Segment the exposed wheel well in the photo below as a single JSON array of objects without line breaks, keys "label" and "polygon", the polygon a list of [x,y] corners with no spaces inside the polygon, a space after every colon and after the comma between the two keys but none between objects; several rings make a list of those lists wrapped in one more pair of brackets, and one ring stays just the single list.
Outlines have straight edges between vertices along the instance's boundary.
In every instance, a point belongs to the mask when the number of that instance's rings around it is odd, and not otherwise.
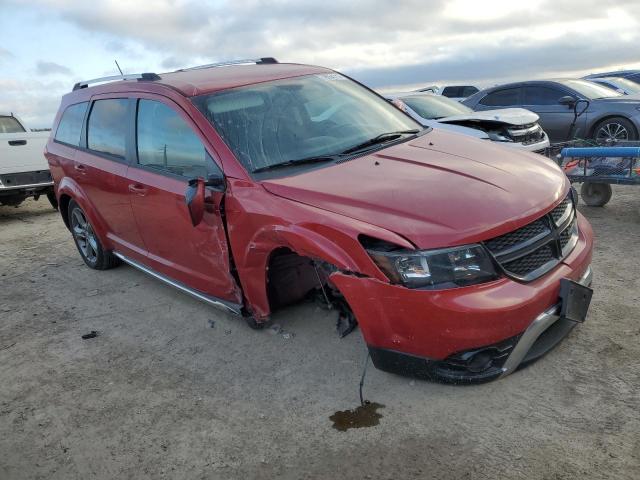
[{"label": "exposed wheel well", "polygon": [[634,123],[628,118],[622,115],[609,115],[600,119],[592,126],[590,132],[589,130],[588,138],[593,138],[595,134],[597,128],[603,123],[609,120],[616,118],[620,118],[627,121],[631,124],[637,139],[638,137],[638,131]]},{"label": "exposed wheel well", "polygon": [[319,275],[323,275],[323,282],[326,282],[326,276],[314,267],[314,262],[311,258],[299,255],[295,252],[287,248],[278,248],[272,252],[269,260],[266,277],[267,285],[267,293],[271,312],[279,308],[299,301],[306,297],[313,290],[320,287]]},{"label": "exposed wheel well", "polygon": [[60,196],[59,203],[59,210],[65,224],[68,229],[70,228],[69,222],[68,219],[68,207],[71,200],[71,197],[67,195],[64,194]]}]

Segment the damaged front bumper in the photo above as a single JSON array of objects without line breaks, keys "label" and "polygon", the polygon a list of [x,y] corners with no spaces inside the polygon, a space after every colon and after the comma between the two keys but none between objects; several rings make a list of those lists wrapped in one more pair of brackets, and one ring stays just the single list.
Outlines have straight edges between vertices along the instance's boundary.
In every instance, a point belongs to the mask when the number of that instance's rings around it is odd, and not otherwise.
[{"label": "damaged front bumper", "polygon": [[345,297],[354,312],[376,368],[394,373],[450,383],[476,383],[496,379],[536,360],[556,346],[576,324],[558,316],[560,279],[567,278],[585,285],[591,284],[592,231],[588,223],[579,216],[580,233],[577,244],[571,253],[552,271],[532,282],[522,283],[505,277],[489,283],[448,290],[413,290],[372,279],[338,273],[331,275],[331,280]]}]

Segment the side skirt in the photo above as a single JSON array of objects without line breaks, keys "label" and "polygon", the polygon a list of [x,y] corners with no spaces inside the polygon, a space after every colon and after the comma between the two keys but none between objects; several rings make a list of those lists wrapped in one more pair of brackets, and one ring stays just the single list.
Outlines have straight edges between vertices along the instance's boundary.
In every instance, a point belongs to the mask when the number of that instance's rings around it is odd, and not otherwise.
[{"label": "side skirt", "polygon": [[198,299],[213,306],[234,314],[237,315],[241,315],[242,309],[242,305],[230,302],[211,296],[190,288],[183,284],[170,279],[163,275],[154,271],[143,265],[119,253],[114,251],[113,254],[124,262],[141,271],[173,287]]}]

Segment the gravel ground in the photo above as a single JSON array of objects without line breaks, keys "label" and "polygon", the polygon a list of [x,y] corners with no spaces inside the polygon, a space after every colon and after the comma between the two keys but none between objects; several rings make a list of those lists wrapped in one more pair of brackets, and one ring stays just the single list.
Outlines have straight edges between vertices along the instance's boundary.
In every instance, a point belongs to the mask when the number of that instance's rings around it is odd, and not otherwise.
[{"label": "gravel ground", "polygon": [[[99,273],[85,267],[59,217],[45,202],[27,202],[17,209],[0,206],[0,479],[183,478],[315,478],[554,479],[597,478],[636,479],[640,477],[640,305],[638,301],[640,270],[640,199],[637,188],[616,188],[610,205],[599,209],[580,207],[594,226],[598,241],[594,257],[595,292],[589,318],[555,350],[535,365],[499,381],[474,387],[455,387],[421,382],[369,369],[364,390],[365,398],[384,405],[379,426],[339,431],[332,428],[331,414],[358,406],[358,384],[366,352],[359,332],[340,340],[334,332],[335,314],[304,303],[282,311],[273,319],[283,330],[251,331],[243,321],[221,313],[126,266]],[[99,337],[82,341],[81,334],[97,329]]]}]

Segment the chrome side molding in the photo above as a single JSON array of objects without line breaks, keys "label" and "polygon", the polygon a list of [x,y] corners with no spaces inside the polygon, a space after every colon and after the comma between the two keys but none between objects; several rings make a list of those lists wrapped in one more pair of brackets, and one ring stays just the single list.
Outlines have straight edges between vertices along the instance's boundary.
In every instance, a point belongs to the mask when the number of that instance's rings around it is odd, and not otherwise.
[{"label": "chrome side molding", "polygon": [[183,284],[170,279],[167,277],[119,253],[114,251],[113,254],[122,261],[139,270],[177,289],[194,297],[215,307],[219,308],[236,315],[242,315],[242,305],[226,301],[200,292],[190,288]]}]

